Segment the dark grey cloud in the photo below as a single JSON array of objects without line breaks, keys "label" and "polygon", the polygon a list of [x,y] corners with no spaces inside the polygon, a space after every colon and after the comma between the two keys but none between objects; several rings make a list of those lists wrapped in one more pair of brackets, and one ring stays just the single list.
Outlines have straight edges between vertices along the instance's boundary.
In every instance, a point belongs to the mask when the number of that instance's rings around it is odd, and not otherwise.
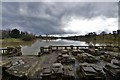
[{"label": "dark grey cloud", "polygon": [[21,30],[28,31],[32,32],[36,34],[51,34],[72,33],[74,32],[67,32],[63,29],[66,23],[69,22],[69,21],[71,17],[85,19],[90,19],[99,16],[103,16],[107,18],[117,18],[118,16],[118,6],[117,2],[98,2],[100,3],[92,2],[61,2],[57,3],[53,2],[3,2],[2,5],[2,25],[3,29],[8,28],[18,27]]}]

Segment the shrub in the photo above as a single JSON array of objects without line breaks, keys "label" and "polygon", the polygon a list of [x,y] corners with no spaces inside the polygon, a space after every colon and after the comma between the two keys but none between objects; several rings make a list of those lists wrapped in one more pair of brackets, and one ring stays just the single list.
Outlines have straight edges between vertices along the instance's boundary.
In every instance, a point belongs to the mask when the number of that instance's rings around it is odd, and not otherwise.
[{"label": "shrub", "polygon": [[25,41],[30,41],[34,39],[34,36],[30,35],[24,35],[20,38]]}]

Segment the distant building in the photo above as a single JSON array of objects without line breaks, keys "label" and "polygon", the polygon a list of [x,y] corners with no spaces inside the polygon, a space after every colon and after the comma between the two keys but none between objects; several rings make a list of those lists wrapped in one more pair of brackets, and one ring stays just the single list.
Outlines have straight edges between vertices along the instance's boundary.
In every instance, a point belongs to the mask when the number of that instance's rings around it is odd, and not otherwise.
[{"label": "distant building", "polygon": [[117,34],[120,34],[120,30],[117,30]]},{"label": "distant building", "polygon": [[117,34],[117,31],[113,31],[113,34]]}]

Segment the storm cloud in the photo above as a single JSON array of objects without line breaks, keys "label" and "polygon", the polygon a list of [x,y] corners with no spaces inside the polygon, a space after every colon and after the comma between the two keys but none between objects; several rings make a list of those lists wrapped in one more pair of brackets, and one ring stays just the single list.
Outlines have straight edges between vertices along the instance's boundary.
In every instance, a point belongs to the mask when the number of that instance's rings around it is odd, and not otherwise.
[{"label": "storm cloud", "polygon": [[[116,2],[3,2],[2,5],[2,28],[4,29],[8,29],[8,28],[12,29],[13,28],[17,28],[24,31],[28,31],[33,33],[36,34],[65,34],[78,33],[78,32],[70,30],[66,30],[64,29],[67,25],[72,19],[89,20],[91,20],[97,17],[101,17],[104,21],[104,19],[109,19],[113,18],[117,19],[118,17],[118,3]],[[98,31],[100,30],[95,30]],[[89,33],[89,30],[88,31]]]}]

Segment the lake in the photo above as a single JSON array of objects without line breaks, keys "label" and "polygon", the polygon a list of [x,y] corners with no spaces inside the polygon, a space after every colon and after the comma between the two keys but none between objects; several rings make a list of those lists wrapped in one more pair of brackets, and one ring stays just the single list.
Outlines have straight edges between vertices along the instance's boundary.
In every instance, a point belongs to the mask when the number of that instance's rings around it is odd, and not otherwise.
[{"label": "lake", "polygon": [[38,40],[27,42],[6,42],[2,43],[2,47],[4,48],[8,46],[21,46],[22,47],[22,51],[23,55],[37,55],[39,51],[39,48],[44,46],[55,45],[59,46],[62,45],[68,46],[69,45],[81,46],[85,46],[89,44],[85,43],[87,42],[79,41],[65,40],[61,39],[53,40],[46,40],[36,39]]}]

